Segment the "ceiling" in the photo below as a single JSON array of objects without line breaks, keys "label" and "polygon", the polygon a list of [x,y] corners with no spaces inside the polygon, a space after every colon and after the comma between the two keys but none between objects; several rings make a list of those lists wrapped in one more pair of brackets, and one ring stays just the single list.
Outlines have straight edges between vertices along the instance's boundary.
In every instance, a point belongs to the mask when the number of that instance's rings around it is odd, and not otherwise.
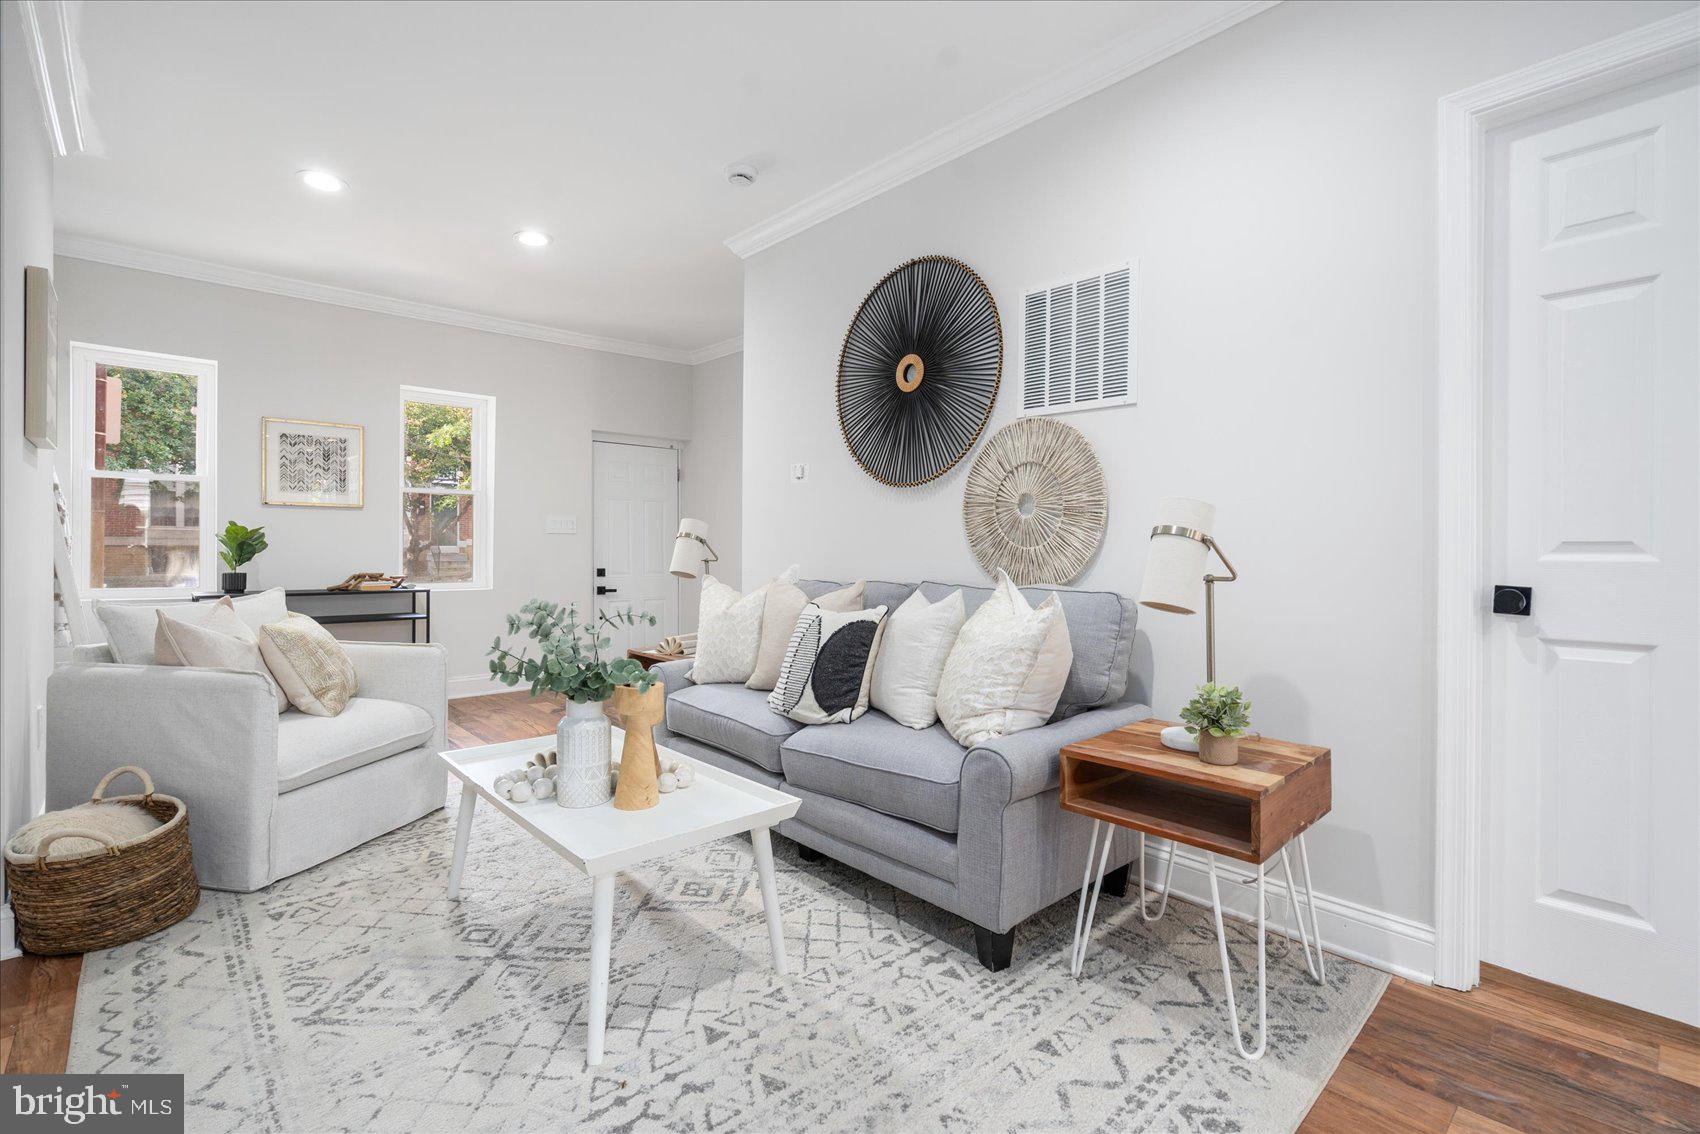
[{"label": "ceiling", "polygon": [[[114,245],[655,348],[661,357],[707,351],[741,333],[741,264],[726,240],[791,209],[793,229],[967,143],[988,138],[1117,76],[1153,45],[1194,38],[1245,4],[1166,1],[1139,3],[188,3],[87,0],[76,28],[90,149],[59,162],[55,219],[73,251]],[[299,169],[331,169],[349,183],[342,194],[313,193],[297,180]],[[728,186],[724,167],[743,160],[761,171],[754,187]],[[552,247],[520,248],[511,234],[529,226],[554,235]],[[863,172],[885,162],[877,182]]]}]

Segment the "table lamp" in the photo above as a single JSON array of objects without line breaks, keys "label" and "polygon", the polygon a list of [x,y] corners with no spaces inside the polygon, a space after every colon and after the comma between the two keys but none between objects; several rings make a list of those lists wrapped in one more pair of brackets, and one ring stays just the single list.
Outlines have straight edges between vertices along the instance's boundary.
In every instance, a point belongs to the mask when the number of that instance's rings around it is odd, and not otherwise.
[{"label": "table lamp", "polygon": [[708,542],[708,524],[700,519],[684,518],[680,522],[669,570],[673,576],[683,579],[696,579],[705,574],[707,563],[718,561],[719,557]]},{"label": "table lamp", "polygon": [[[1210,533],[1214,529],[1215,507],[1210,503],[1189,498],[1173,497],[1160,500],[1157,523],[1152,529],[1150,550],[1138,603],[1152,609],[1188,615],[1197,613],[1199,584],[1203,583],[1206,639],[1206,680],[1215,682],[1214,611],[1214,584],[1236,580],[1238,574]],[[1166,746],[1183,751],[1198,751],[1197,741],[1179,725],[1164,729],[1160,738]],[[1225,577],[1205,572],[1205,567],[1212,550],[1230,572]]]}]

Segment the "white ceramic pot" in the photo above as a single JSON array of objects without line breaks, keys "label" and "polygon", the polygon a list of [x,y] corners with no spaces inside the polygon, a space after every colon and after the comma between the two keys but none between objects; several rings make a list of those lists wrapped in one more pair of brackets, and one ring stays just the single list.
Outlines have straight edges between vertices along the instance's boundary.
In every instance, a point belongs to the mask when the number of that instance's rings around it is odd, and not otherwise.
[{"label": "white ceramic pot", "polygon": [[560,807],[574,808],[599,806],[610,801],[611,728],[600,702],[581,704],[568,701],[567,710],[557,725],[557,766],[555,800]]}]

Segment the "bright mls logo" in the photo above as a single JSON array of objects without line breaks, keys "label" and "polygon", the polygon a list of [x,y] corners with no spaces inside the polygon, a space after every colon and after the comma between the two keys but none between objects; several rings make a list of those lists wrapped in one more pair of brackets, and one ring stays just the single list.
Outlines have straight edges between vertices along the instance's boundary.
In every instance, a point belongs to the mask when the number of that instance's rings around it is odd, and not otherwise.
[{"label": "bright mls logo", "polygon": [[0,1088],[13,1120],[6,1124],[7,1133],[30,1134],[41,1131],[65,1131],[68,1127],[87,1132],[124,1131],[133,1134],[180,1134],[184,1129],[184,1081],[182,1075],[0,1075]]}]

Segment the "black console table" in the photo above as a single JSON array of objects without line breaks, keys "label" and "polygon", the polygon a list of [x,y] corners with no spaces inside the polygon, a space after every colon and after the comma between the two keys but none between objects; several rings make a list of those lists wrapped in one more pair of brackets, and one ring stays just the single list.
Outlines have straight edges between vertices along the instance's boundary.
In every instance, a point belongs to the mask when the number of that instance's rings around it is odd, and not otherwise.
[{"label": "black console table", "polygon": [[[431,590],[423,587],[403,586],[385,591],[339,591],[322,588],[310,589],[286,589],[286,606],[293,612],[305,614],[326,625],[401,622],[408,622],[412,643],[430,642]],[[194,593],[193,601],[213,601],[226,596],[224,592]]]}]

